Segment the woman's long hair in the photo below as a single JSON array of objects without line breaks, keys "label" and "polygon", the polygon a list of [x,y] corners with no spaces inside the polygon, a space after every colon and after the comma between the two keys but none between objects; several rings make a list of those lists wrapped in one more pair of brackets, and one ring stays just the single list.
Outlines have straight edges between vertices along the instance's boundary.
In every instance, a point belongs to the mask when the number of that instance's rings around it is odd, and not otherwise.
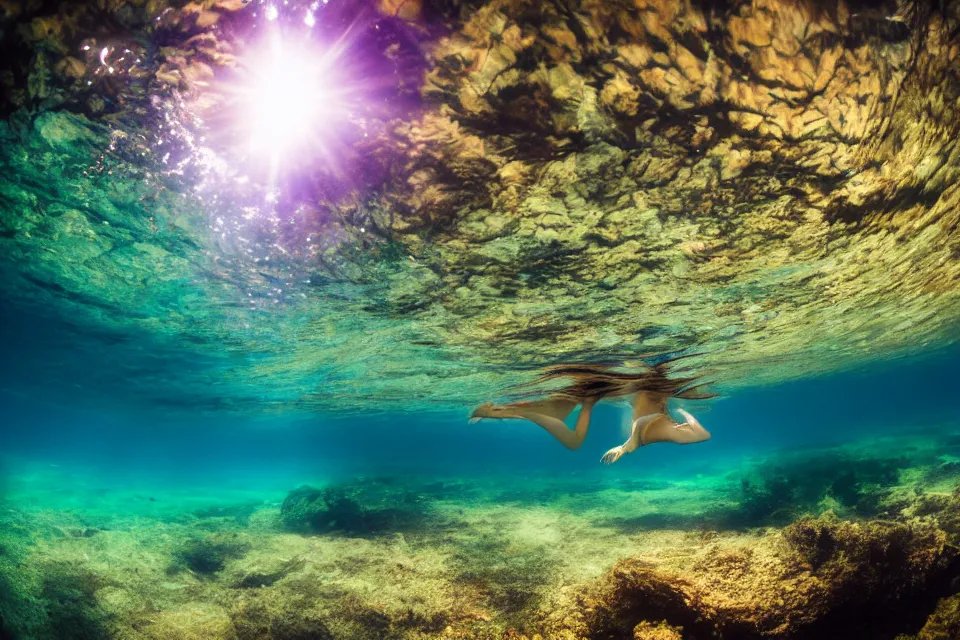
[{"label": "woman's long hair", "polygon": [[[589,364],[554,365],[547,367],[537,379],[520,387],[525,388],[539,385],[564,377],[572,383],[561,389],[548,392],[552,396],[564,396],[577,401],[591,397],[599,398],[629,395],[644,391],[682,399],[708,399],[718,396],[705,388],[706,383],[700,381],[700,376],[670,376],[670,366],[679,359],[692,356],[678,356],[645,366],[647,370],[637,373],[624,373],[613,370],[613,365]],[[536,395],[543,395],[543,391],[524,391],[517,395],[527,398]]]}]

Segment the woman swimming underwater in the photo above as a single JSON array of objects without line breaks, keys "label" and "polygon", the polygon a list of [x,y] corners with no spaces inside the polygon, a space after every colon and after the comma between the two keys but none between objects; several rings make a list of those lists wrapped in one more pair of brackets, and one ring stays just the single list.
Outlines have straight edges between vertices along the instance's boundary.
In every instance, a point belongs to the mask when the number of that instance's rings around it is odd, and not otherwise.
[{"label": "woman swimming underwater", "polygon": [[[477,408],[470,417],[472,421],[484,418],[511,419],[527,419],[544,429],[569,449],[576,450],[582,445],[589,429],[593,407],[601,400],[611,398],[630,399],[632,407],[632,427],[630,437],[624,444],[609,450],[602,458],[603,463],[610,464],[640,447],[658,442],[671,442],[679,444],[692,444],[710,439],[710,433],[689,413],[679,409],[686,421],[678,424],[667,413],[667,400],[672,397],[686,399],[707,399],[715,396],[696,384],[697,378],[670,378],[667,374],[667,362],[651,367],[649,371],[639,374],[623,374],[598,365],[562,365],[550,367],[532,384],[537,384],[562,377],[572,379],[574,383],[543,400],[523,401],[502,405],[485,404]],[[573,430],[569,429],[563,422],[578,405],[582,406]]]}]

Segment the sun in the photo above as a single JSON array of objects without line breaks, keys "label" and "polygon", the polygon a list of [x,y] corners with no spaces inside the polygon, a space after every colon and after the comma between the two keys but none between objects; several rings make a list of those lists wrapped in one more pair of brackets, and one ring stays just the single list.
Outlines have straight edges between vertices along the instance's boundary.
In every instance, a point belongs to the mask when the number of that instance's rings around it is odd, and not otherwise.
[{"label": "sun", "polygon": [[261,44],[253,49],[242,59],[240,72],[230,88],[232,120],[231,125],[242,156],[254,165],[268,168],[273,176],[285,168],[332,159],[343,130],[349,121],[356,82],[343,76],[345,46],[336,42],[325,46],[308,38],[287,36],[279,29],[272,29]]},{"label": "sun", "polygon": [[251,72],[241,115],[249,130],[250,153],[254,154],[285,155],[302,149],[334,129],[339,118],[344,114],[338,89],[338,82],[324,53],[302,46],[286,45],[279,36],[270,38],[270,45],[250,67]]}]

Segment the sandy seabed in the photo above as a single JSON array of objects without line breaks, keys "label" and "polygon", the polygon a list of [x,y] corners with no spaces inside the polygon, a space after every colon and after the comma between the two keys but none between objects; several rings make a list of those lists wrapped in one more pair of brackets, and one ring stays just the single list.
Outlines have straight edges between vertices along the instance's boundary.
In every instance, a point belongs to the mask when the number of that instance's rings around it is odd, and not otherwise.
[{"label": "sandy seabed", "polygon": [[36,464],[11,464],[0,516],[0,611],[3,638],[163,639],[560,638],[909,638],[946,640],[960,638],[960,437],[943,432],[727,461],[685,476],[627,479],[597,473],[551,478],[534,475],[484,478],[370,477],[336,481],[313,479],[284,493],[117,484],[88,471]]}]

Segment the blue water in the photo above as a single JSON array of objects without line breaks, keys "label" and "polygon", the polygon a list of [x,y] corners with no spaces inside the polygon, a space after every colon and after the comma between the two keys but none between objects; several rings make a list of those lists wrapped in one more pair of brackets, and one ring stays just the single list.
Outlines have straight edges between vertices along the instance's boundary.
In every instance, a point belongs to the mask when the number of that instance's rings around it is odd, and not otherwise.
[{"label": "blue water", "polygon": [[[87,403],[80,409],[72,396],[0,390],[0,637],[35,640],[181,637],[235,640],[234,629],[262,629],[254,638],[274,638],[271,625],[298,625],[321,614],[341,631],[285,637],[349,640],[417,637],[504,637],[508,628],[537,634],[555,599],[603,584],[620,561],[665,566],[694,552],[707,561],[741,545],[776,547],[783,539],[776,529],[806,515],[823,515],[824,520],[886,518],[885,508],[905,495],[943,499],[955,492],[960,451],[960,396],[955,389],[960,351],[956,346],[920,357],[871,363],[858,369],[766,387],[744,387],[712,400],[682,403],[714,434],[710,441],[690,446],[660,444],[642,448],[609,467],[600,463],[601,454],[624,441],[629,407],[600,403],[584,446],[570,452],[534,424],[516,420],[468,422],[471,408],[445,413],[257,418],[146,408],[129,397],[118,397],[116,405]],[[288,520],[287,494],[305,484],[346,497],[347,508],[326,507],[325,521]],[[942,594],[934,591],[917,619],[897,618],[897,630],[917,631]],[[411,609],[422,612],[409,635],[380,635],[384,619],[405,630]],[[479,629],[477,636],[444,636],[432,620]],[[254,583],[277,572],[277,583],[253,588],[238,586],[249,573]],[[16,379],[16,361],[5,359],[2,379]],[[845,633],[842,626],[829,638],[877,638]],[[222,623],[213,636],[207,620]],[[115,614],[116,603],[133,603]]]},{"label": "blue water", "polygon": [[[60,405],[58,398],[23,397],[6,392],[2,396],[3,409],[0,450],[7,465],[28,462],[83,470],[109,478],[133,478],[148,485],[216,486],[223,483],[255,489],[282,490],[301,480],[316,478],[347,478],[358,475],[506,476],[531,474],[546,475],[597,471],[602,453],[623,441],[627,407],[600,404],[591,431],[580,451],[569,452],[533,424],[514,420],[489,420],[468,424],[469,407],[458,413],[410,414],[299,419],[174,415],[148,410],[102,408],[81,410]],[[680,404],[692,411],[713,434],[712,441],[694,446],[663,445],[645,448],[602,471],[614,477],[696,472],[698,466],[734,462],[743,456],[808,447],[844,444],[871,436],[926,433],[935,438],[960,429],[960,394],[956,389],[960,349],[953,347],[922,358],[881,362],[867,368],[773,386],[749,389],[708,401]]]}]

